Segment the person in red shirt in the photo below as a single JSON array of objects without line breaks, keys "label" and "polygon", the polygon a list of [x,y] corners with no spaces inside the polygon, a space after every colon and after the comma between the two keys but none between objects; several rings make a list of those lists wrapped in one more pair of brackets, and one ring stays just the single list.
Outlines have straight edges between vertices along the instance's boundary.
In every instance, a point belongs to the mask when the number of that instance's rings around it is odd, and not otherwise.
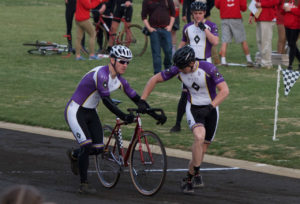
[{"label": "person in red shirt", "polygon": [[296,4],[295,0],[291,0],[285,5],[284,5],[282,9],[284,14],[284,23],[288,45],[290,49],[289,54],[289,64],[288,69],[291,70],[293,69],[292,66],[295,57],[297,58],[299,63],[298,65],[298,69],[300,72],[300,53],[296,43],[300,32],[300,5],[299,1],[297,7]]},{"label": "person in red shirt", "polygon": [[241,43],[247,62],[247,66],[252,67],[254,66],[253,62],[252,62],[250,54],[248,45],[246,39],[246,35],[242,19],[241,11],[243,12],[247,10],[247,0],[226,0],[228,1],[220,0],[215,0],[215,7],[220,10],[220,16],[222,20],[221,31],[222,29],[222,39],[221,52],[220,50],[221,56],[221,64],[227,66],[226,58],[226,54],[227,44],[231,42],[233,37],[234,37],[236,43]]},{"label": "person in red shirt", "polygon": [[[259,49],[260,58],[257,59],[256,64],[259,67],[263,67],[269,69],[273,68],[272,67],[272,59],[271,61],[272,48],[273,26],[275,25],[276,17],[276,8],[279,2],[279,0],[256,0],[255,7],[262,10],[261,11],[260,15],[256,18],[255,16],[256,26],[256,36],[258,51]],[[252,24],[254,15],[251,13],[249,20],[249,24]]]},{"label": "person in red shirt", "polygon": [[76,6],[75,19],[77,28],[76,45],[76,60],[84,60],[86,59],[82,57],[80,53],[81,45],[80,43],[83,37],[84,32],[87,32],[89,36],[89,59],[92,60],[99,60],[100,58],[96,55],[95,54],[95,46],[96,32],[94,27],[90,21],[90,10],[96,7],[101,3],[106,1],[104,0],[77,0]]}]

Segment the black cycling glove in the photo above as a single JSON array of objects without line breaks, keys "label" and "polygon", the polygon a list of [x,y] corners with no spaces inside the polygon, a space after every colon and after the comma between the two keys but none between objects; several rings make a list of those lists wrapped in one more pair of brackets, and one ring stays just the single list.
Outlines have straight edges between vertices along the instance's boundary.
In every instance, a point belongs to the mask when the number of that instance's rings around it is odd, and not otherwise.
[{"label": "black cycling glove", "polygon": [[167,117],[164,115],[158,115],[157,119],[156,117],[157,123],[155,124],[159,125],[159,124],[163,125],[167,120]]},{"label": "black cycling glove", "polygon": [[157,120],[157,123],[155,124],[161,124],[162,125],[167,121],[167,117],[164,115],[159,115],[154,112],[150,111],[152,112],[148,112],[149,115],[153,117],[153,118]]},{"label": "black cycling glove", "polygon": [[149,104],[145,101],[146,100],[140,99],[138,103],[138,112],[142,113],[146,113],[148,111],[146,110],[150,108]]},{"label": "black cycling glove", "polygon": [[198,25],[200,29],[200,30],[204,31],[206,28],[206,26],[201,22],[199,22]]},{"label": "black cycling glove", "polygon": [[120,118],[126,123],[129,124],[134,122],[134,117],[135,119],[134,115],[130,114],[126,114],[124,118]]}]

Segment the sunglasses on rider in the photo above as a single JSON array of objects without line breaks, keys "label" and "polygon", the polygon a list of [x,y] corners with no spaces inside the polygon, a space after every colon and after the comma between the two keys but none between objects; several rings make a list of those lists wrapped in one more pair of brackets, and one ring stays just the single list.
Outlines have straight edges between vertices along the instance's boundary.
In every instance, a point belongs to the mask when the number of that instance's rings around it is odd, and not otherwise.
[{"label": "sunglasses on rider", "polygon": [[119,63],[125,65],[123,64],[127,64],[127,65],[131,62],[120,59],[117,59],[117,60]]}]

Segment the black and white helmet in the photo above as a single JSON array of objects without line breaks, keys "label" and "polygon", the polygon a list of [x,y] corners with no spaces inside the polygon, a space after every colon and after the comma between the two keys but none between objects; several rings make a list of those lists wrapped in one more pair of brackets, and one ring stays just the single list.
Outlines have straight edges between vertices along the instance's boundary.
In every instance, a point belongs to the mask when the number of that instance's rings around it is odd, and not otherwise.
[{"label": "black and white helmet", "polygon": [[188,45],[185,46],[181,48],[176,51],[173,57],[173,61],[174,65],[178,67],[179,69],[183,69],[188,66],[189,66],[191,62],[195,62],[195,53],[193,49]]},{"label": "black and white helmet", "polygon": [[120,59],[119,58],[128,60],[128,61],[132,59],[133,56],[131,50],[125,46],[121,45],[114,45],[111,49],[110,53],[110,57],[116,58]]},{"label": "black and white helmet", "polygon": [[207,7],[206,3],[204,3],[200,1],[195,1],[191,4],[190,8],[191,12],[196,11],[206,11]]}]

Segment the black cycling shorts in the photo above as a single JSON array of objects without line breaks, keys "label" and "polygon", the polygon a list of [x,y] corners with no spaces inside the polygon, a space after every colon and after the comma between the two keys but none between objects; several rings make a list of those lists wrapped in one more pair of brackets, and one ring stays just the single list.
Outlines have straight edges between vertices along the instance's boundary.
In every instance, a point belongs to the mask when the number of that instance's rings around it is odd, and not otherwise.
[{"label": "black cycling shorts", "polygon": [[191,129],[196,126],[198,125],[202,125],[204,126],[206,131],[205,140],[206,143],[209,143],[214,140],[213,139],[215,135],[216,129],[217,131],[217,126],[219,117],[219,113],[218,108],[215,109],[210,112],[209,115],[205,116],[206,114],[205,106],[200,106],[195,108],[195,106],[193,106],[193,109],[190,103],[191,102],[188,102],[186,108],[186,113],[187,119],[189,126]]},{"label": "black cycling shorts", "polygon": [[132,6],[128,7],[121,6],[121,4],[123,4],[126,2],[121,0],[117,0],[116,5],[116,7],[113,14],[114,18],[113,21],[120,22],[122,17],[124,16],[126,22],[131,22],[133,11],[133,10]]}]

